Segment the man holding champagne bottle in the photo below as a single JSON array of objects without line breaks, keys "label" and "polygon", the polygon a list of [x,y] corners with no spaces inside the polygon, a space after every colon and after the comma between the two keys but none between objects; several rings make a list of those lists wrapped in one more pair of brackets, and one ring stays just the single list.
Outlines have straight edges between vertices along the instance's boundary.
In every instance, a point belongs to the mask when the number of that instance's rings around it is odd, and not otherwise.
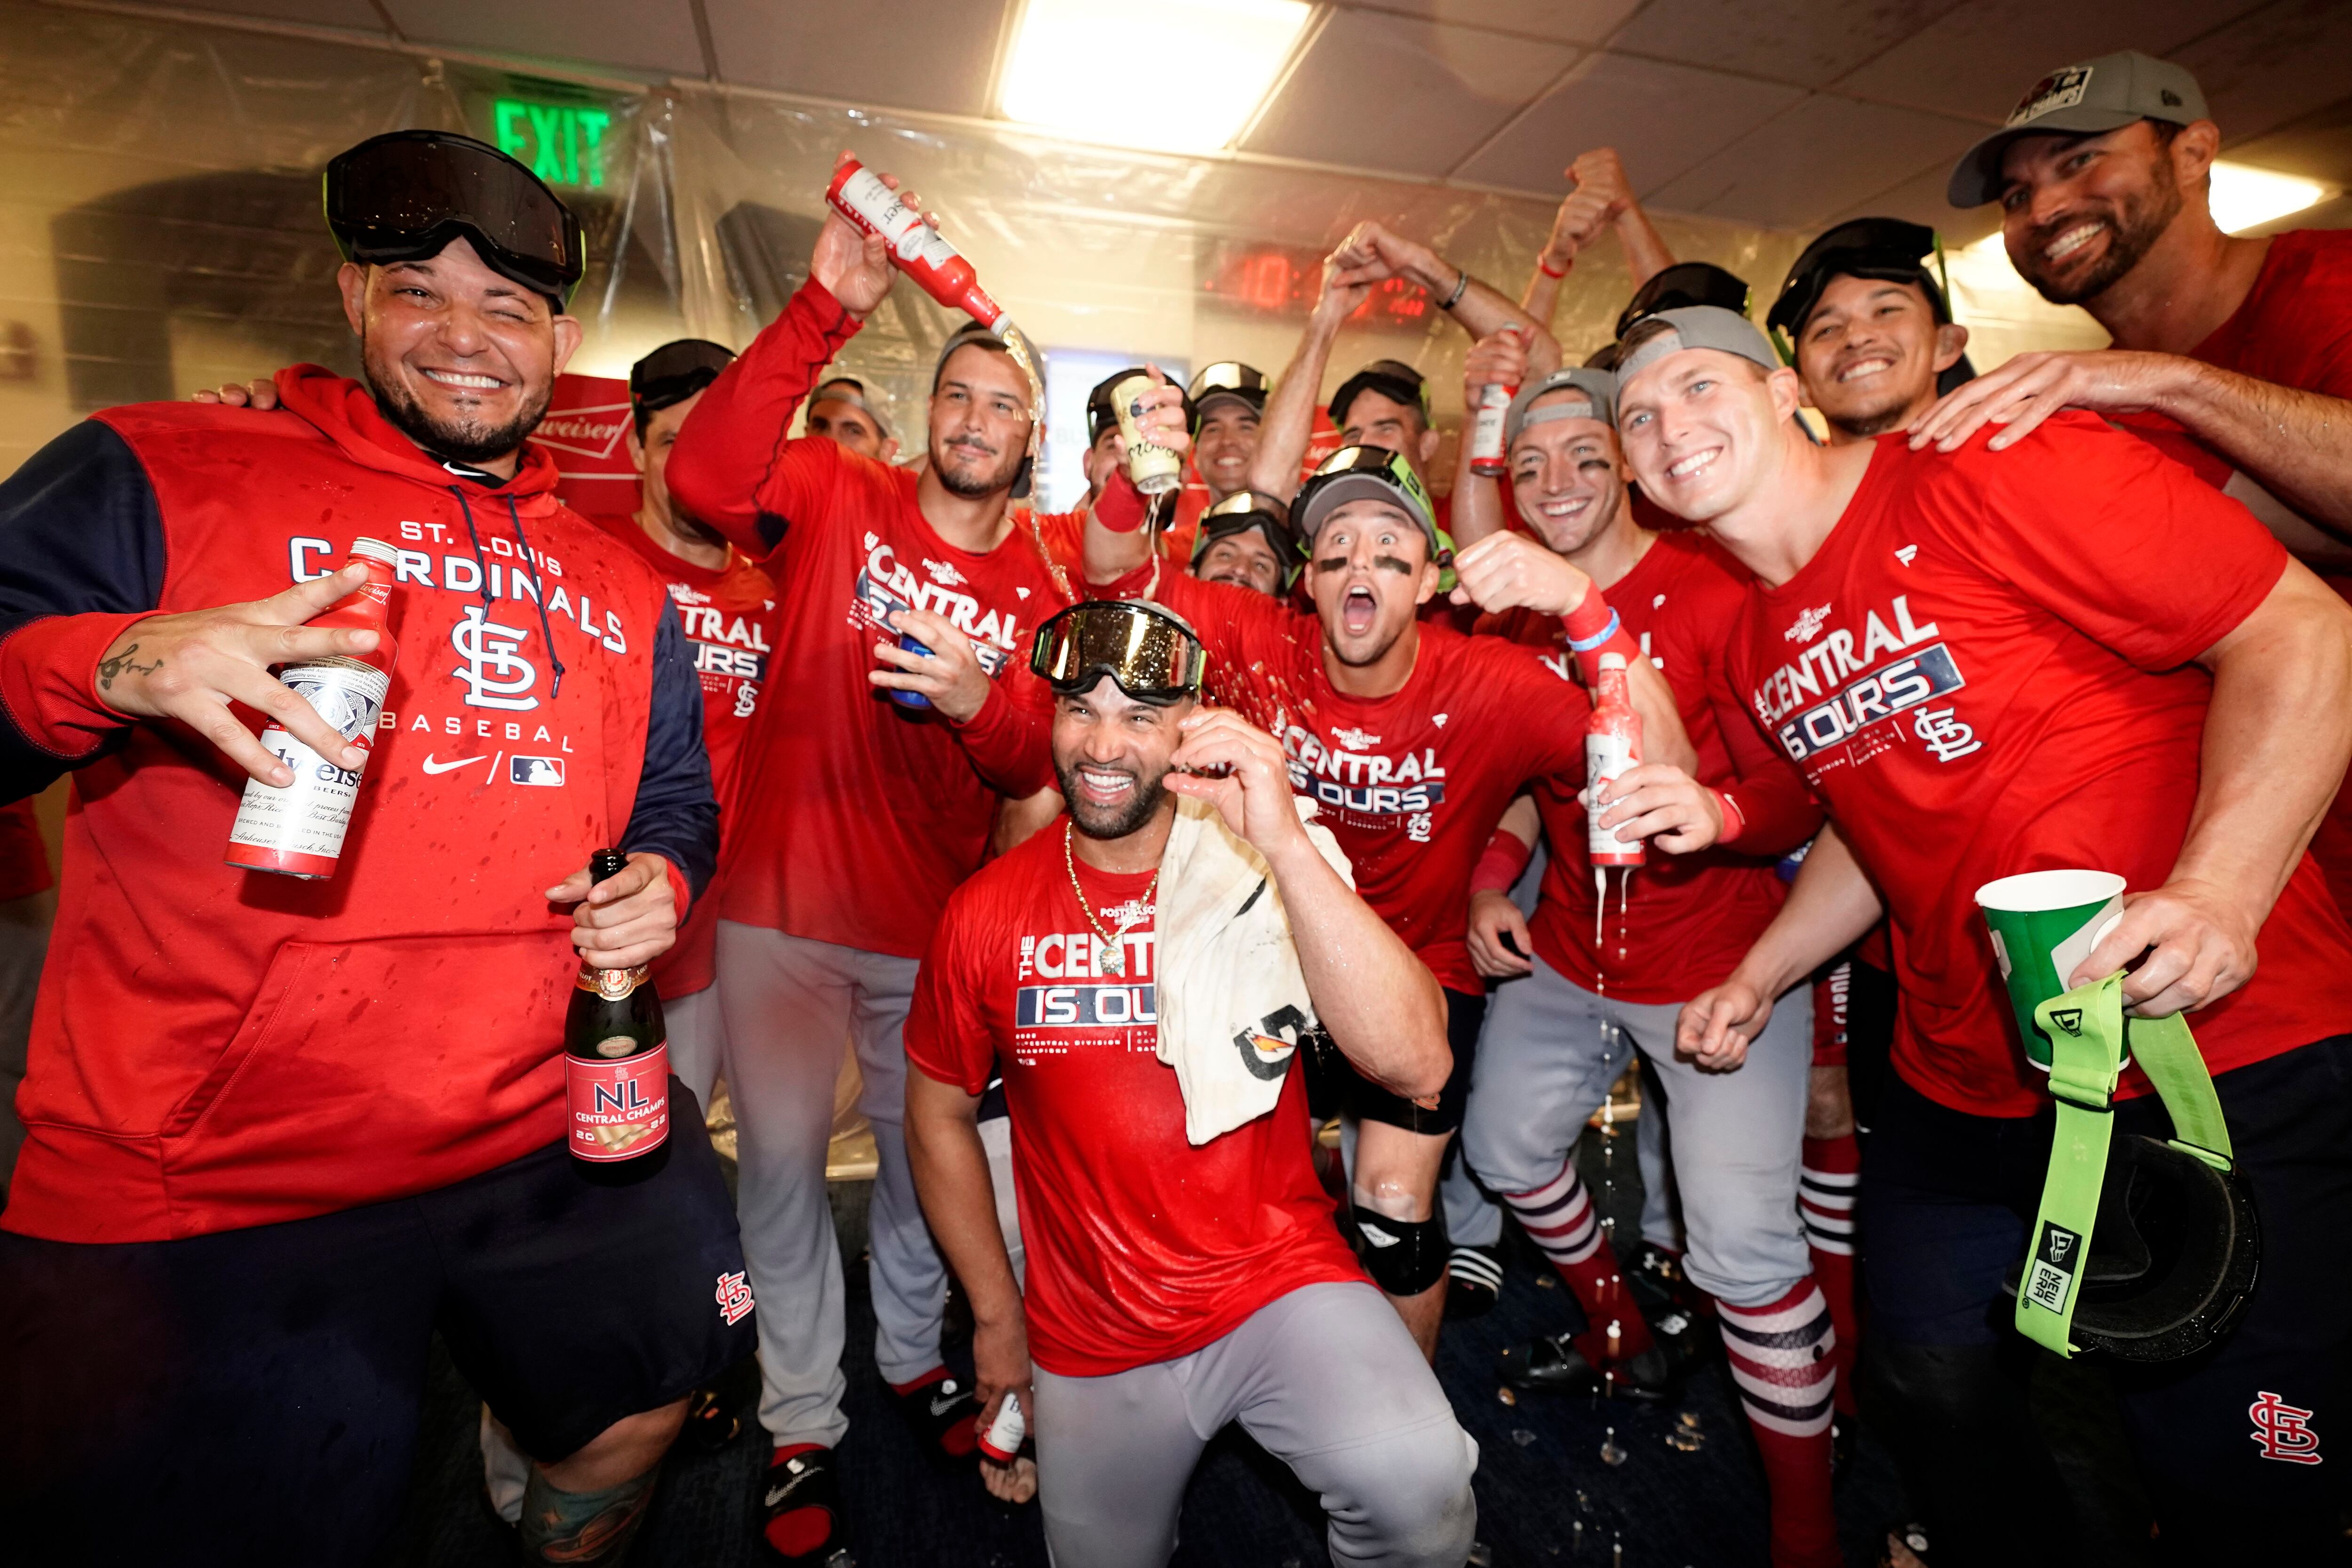
[{"label": "man holding champagne bottle", "polygon": [[[663,1170],[626,1186],[583,1182],[564,1150],[563,1016],[581,969],[634,971],[665,951],[715,857],[716,826],[696,678],[661,579],[631,551],[555,500],[553,462],[526,442],[582,330],[563,308],[583,264],[577,221],[520,164],[466,137],[412,131],[371,139],[330,163],[325,192],[364,383],[305,364],[279,374],[276,411],[173,403],[109,410],[56,439],[0,488],[0,782],[17,795],[76,769],[58,921],[21,1102],[29,1139],[0,1226],[0,1313],[9,1321],[17,1452],[5,1489],[28,1560],[341,1563],[373,1560],[403,1503],[433,1332],[534,1458],[520,1541],[527,1561],[615,1562],[628,1549],[688,1392],[750,1350],[749,1299],[730,1199],[696,1115],[674,1118]],[[279,751],[336,771],[346,818],[337,858],[289,878],[222,864],[242,794],[296,783],[240,707],[283,731]],[[344,692],[331,726],[275,668],[335,661],[382,672],[390,679]],[[573,870],[606,844],[623,857],[608,876]]]}]

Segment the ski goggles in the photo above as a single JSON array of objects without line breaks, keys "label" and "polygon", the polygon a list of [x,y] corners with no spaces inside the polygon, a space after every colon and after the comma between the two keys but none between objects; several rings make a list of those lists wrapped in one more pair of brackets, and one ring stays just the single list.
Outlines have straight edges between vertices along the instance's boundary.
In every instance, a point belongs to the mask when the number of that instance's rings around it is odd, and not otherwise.
[{"label": "ski goggles", "polygon": [[1293,500],[1290,517],[1305,549],[1310,551],[1323,523],[1343,504],[1363,499],[1384,502],[1406,511],[1429,541],[1430,559],[1441,567],[1440,593],[1450,593],[1456,581],[1452,568],[1453,548],[1450,537],[1435,524],[1433,505],[1422,481],[1402,454],[1376,446],[1359,445],[1341,447],[1315,470]]},{"label": "ski goggles", "polygon": [[520,163],[470,137],[433,131],[403,131],[372,137],[331,160],[324,174],[324,215],[344,260],[373,265],[421,260],[436,256],[459,235],[467,237],[487,267],[565,307],[585,271],[584,236],[577,216]]},{"label": "ski goggles", "polygon": [[1304,562],[1304,548],[1289,524],[1287,508],[1272,497],[1244,489],[1208,508],[1201,516],[1190,562],[1196,570],[1206,551],[1218,541],[1255,530],[1263,533],[1283,567],[1285,587],[1295,580]]},{"label": "ski goggles", "polygon": [[1200,692],[1207,660],[1200,637],[1182,617],[1156,603],[1132,600],[1090,600],[1073,605],[1046,620],[1034,633],[1029,668],[1060,697],[1083,696],[1108,675],[1130,700],[1160,707]]},{"label": "ski goggles", "polygon": [[680,403],[709,386],[735,358],[733,352],[719,344],[700,339],[682,339],[659,346],[633,365],[629,377],[631,402],[640,413],[650,414]]},{"label": "ski goggles", "polygon": [[1400,361],[1383,359],[1367,364],[1341,383],[1328,403],[1328,416],[1333,426],[1344,428],[1349,409],[1360,393],[1370,391],[1401,405],[1418,408],[1424,426],[1432,424],[1432,405],[1425,379],[1417,369]]},{"label": "ski goggles", "polygon": [[1616,321],[1615,337],[1621,343],[1634,323],[1664,310],[1705,305],[1720,307],[1745,317],[1750,307],[1751,291],[1747,281],[1709,262],[1686,262],[1670,266],[1654,276],[1637,290]]},{"label": "ski goggles", "polygon": [[1269,395],[1269,384],[1264,373],[1241,362],[1227,361],[1212,363],[1194,377],[1187,390],[1194,416],[1193,432],[1197,437],[1200,419],[1204,416],[1209,405],[1219,397],[1239,402],[1253,412],[1262,414]]},{"label": "ski goggles", "polygon": [[[1939,235],[1926,226],[1891,218],[1864,218],[1837,226],[1811,241],[1792,265],[1766,318],[1785,359],[1793,365],[1794,354],[1789,340],[1801,333],[1830,282],[1838,276],[1912,283],[1924,289],[1937,324],[1950,322],[1948,275]],[[1931,271],[1927,259],[1932,256],[1936,264]]]}]

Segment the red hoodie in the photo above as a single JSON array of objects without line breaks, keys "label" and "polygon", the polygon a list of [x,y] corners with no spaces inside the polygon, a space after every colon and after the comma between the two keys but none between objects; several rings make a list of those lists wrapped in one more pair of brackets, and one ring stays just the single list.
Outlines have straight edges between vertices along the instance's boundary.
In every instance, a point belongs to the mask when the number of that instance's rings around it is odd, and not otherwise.
[{"label": "red hoodie", "polygon": [[[562,1022],[575,968],[569,912],[542,895],[604,844],[660,853],[697,885],[715,855],[715,821],[694,674],[661,581],[639,558],[553,499],[554,465],[535,447],[504,485],[444,468],[386,423],[360,384],[306,365],[280,373],[278,413],[177,404],[111,409],[49,444],[0,489],[0,796],[26,794],[65,766],[79,766],[66,833],[62,895],[17,1107],[28,1136],[0,1226],[81,1243],[164,1239],[312,1215],[446,1185],[519,1157],[560,1137]],[[245,776],[212,748],[174,725],[124,721],[92,695],[93,661],[142,616],[255,601],[338,566],[361,533],[399,548],[391,626],[400,655],[337,877],[316,883],[239,871],[220,860]]]}]

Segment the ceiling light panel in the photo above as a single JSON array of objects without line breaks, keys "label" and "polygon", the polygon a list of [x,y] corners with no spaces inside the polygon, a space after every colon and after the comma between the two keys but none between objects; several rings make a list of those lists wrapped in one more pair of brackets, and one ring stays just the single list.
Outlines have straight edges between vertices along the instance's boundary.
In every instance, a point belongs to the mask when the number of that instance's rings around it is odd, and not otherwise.
[{"label": "ceiling light panel", "polygon": [[1026,0],[997,96],[1003,117],[1089,142],[1175,152],[1213,152],[1228,146],[1250,119],[1285,63],[1314,8],[1303,0],[1160,0],[1149,6],[1104,4],[1104,0]]}]

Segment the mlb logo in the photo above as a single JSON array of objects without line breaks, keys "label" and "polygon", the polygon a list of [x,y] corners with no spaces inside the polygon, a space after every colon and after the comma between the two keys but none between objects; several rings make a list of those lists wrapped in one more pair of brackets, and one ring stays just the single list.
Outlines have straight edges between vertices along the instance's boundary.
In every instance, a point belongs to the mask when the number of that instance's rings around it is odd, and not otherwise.
[{"label": "mlb logo", "polygon": [[510,759],[510,781],[517,785],[556,787],[565,784],[564,761],[561,757],[535,756],[517,754]]}]

